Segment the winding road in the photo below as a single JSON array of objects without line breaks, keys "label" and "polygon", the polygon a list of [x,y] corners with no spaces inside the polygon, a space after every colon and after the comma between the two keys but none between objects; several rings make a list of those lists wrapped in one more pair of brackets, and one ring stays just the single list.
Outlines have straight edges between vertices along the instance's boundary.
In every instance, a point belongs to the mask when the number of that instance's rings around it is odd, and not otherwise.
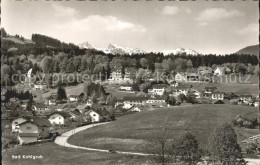
[{"label": "winding road", "polygon": [[[106,123],[100,123],[92,124],[76,128],[72,130],[68,131],[64,133],[60,136],[56,137],[54,143],[62,146],[67,147],[78,149],[81,149],[91,151],[103,152],[110,153],[110,151],[109,150],[99,149],[84,147],[73,145],[68,143],[67,141],[69,137],[81,131],[91,128],[101,125],[110,123],[108,122],[104,122]],[[139,153],[135,152],[130,152],[116,151],[116,153],[123,154],[131,155],[148,156],[152,154]],[[251,159],[245,158],[245,159],[248,163],[248,165],[260,165],[260,159]]]},{"label": "winding road", "polygon": [[[68,143],[67,141],[69,138],[71,136],[81,131],[91,128],[101,125],[110,123],[108,122],[104,123],[100,123],[92,124],[76,128],[72,130],[68,131],[64,133],[60,136],[57,136],[54,142],[54,143],[62,146],[67,147],[73,148],[86,150],[90,151],[94,151],[110,153],[110,151],[109,150],[99,149],[84,147],[73,145]],[[140,153],[134,152],[130,152],[116,151],[116,153],[122,154],[133,155],[148,156],[151,154]]]}]

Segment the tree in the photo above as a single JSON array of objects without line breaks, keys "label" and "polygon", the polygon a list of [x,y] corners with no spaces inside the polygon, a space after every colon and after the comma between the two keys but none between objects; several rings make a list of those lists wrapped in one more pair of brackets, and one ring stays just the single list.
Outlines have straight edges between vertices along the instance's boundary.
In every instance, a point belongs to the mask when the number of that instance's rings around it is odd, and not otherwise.
[{"label": "tree", "polygon": [[171,163],[172,159],[170,154],[171,148],[170,134],[169,133],[166,129],[161,129],[163,130],[155,131],[153,134],[153,136],[149,137],[148,142],[145,146],[145,150],[146,149],[148,153],[152,154],[151,159],[156,162],[154,163],[159,163],[163,165],[168,164],[166,163]]},{"label": "tree", "polygon": [[67,99],[67,96],[65,88],[64,88],[61,86],[59,86],[57,92],[57,96],[58,94],[57,99],[60,100]]},{"label": "tree", "polygon": [[52,67],[53,69],[52,62],[52,58],[48,56],[45,56],[42,60],[40,64],[41,67],[44,73],[48,73],[52,72]]},{"label": "tree", "polygon": [[202,152],[199,148],[199,146],[195,136],[188,132],[181,136],[176,140],[174,142],[172,146],[173,153],[174,157],[178,157],[179,160],[186,164],[186,163],[190,165],[197,164],[201,159]]},{"label": "tree", "polygon": [[197,101],[194,94],[190,92],[189,92],[187,96],[187,103],[190,103],[195,104],[199,102]]},{"label": "tree", "polygon": [[148,64],[148,63],[147,59],[143,58],[140,60],[140,63],[143,68],[147,68]]},{"label": "tree", "polygon": [[185,95],[184,94],[180,94],[178,97],[178,98],[182,103],[187,99]]},{"label": "tree", "polygon": [[225,165],[234,164],[242,164],[240,165],[246,164],[242,156],[241,148],[240,147],[237,142],[237,136],[231,124],[227,123],[224,123],[217,126],[208,139],[207,150],[209,154],[210,161],[214,163],[217,163]]},{"label": "tree", "polygon": [[4,28],[1,28],[1,36],[3,37],[7,37],[8,35]]},{"label": "tree", "polygon": [[176,104],[176,98],[172,96],[170,96],[170,98],[169,96],[167,100],[168,104],[172,105],[172,106]]},{"label": "tree", "polygon": [[107,97],[106,102],[106,104],[110,105],[110,106],[114,107],[116,102],[116,98],[111,94]]}]

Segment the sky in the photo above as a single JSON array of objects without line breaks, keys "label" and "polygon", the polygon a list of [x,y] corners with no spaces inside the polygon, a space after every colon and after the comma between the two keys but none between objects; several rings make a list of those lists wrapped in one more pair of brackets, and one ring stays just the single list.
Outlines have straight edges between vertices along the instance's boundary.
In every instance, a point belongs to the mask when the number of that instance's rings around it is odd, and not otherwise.
[{"label": "sky", "polygon": [[33,1],[25,0],[21,1],[10,0],[2,2],[1,24],[10,35],[18,34],[30,39],[32,34],[36,33],[50,36],[65,42],[69,42],[77,44],[87,41],[93,46],[103,48],[107,47],[109,43],[113,43],[128,47],[141,49],[147,52],[153,51],[172,50],[180,47],[188,49],[192,49],[200,53],[207,54],[211,53],[218,54],[226,54],[233,53],[244,47],[257,44],[259,43],[259,27],[258,23],[259,17],[258,1],[244,1],[240,0],[236,1],[207,1],[201,0],[184,2],[176,1],[125,1],[121,0],[113,1],[47,1],[43,0]]}]

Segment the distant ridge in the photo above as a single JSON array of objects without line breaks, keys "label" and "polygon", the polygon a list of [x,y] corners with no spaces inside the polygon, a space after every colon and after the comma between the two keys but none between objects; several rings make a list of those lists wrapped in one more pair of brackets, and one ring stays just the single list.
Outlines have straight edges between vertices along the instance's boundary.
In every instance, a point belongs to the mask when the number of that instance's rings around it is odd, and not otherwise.
[{"label": "distant ridge", "polygon": [[248,46],[236,52],[236,54],[244,54],[255,55],[259,57],[259,44],[257,45]]}]

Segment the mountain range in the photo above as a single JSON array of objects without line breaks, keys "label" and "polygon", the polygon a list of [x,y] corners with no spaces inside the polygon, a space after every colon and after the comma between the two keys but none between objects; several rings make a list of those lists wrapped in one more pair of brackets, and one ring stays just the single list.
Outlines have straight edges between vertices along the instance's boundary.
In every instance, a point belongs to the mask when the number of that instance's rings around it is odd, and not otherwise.
[{"label": "mountain range", "polygon": [[[127,55],[139,54],[146,53],[146,52],[137,48],[132,48],[121,46],[117,44],[112,44],[110,43],[107,48],[99,48],[92,46],[89,42],[85,42],[83,43],[78,45],[80,48],[85,49],[95,49],[101,51],[102,51],[107,54],[129,54]],[[164,54],[165,56],[170,55],[184,54],[191,55],[195,55],[199,54],[199,53],[195,51],[190,49],[178,48],[177,49],[171,50],[165,50],[158,52]]]}]

